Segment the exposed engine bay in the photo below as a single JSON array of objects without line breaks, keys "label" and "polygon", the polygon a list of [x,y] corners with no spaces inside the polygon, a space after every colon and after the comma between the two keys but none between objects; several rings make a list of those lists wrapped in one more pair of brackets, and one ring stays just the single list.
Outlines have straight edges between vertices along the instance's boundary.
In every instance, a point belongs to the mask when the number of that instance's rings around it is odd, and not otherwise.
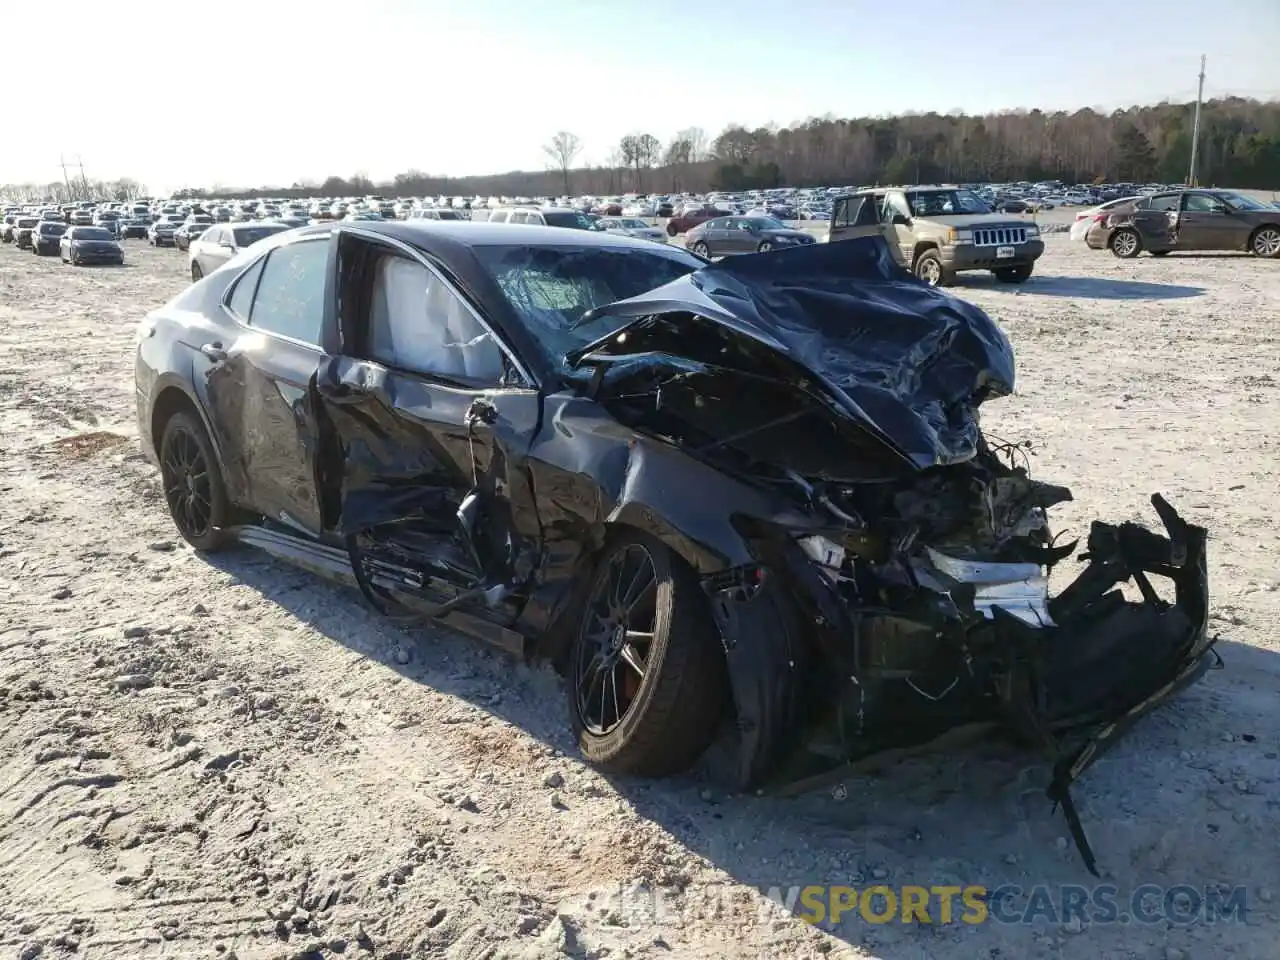
[{"label": "exposed engine bay", "polygon": [[[755,518],[737,518],[761,566],[708,580],[731,664],[757,620],[753,598],[774,588],[795,603],[795,625],[772,624],[775,638],[757,638],[758,669],[801,673],[787,703],[772,703],[758,716],[738,717],[743,737],[769,738],[792,721],[809,732],[802,752],[775,744],[776,781],[812,786],[865,755],[931,741],[964,724],[987,723],[1048,754],[1054,764],[1050,797],[1064,808],[1074,838],[1091,872],[1096,863],[1070,798],[1069,785],[1131,722],[1174,690],[1194,680],[1216,659],[1207,636],[1206,531],[1184,522],[1159,494],[1151,499],[1166,535],[1132,524],[1093,523],[1079,557],[1084,570],[1054,597],[1049,578],[1081,545],[1053,535],[1050,508],[1073,498],[1070,489],[1031,478],[1026,446],[988,441],[977,424],[980,403],[1012,391],[1013,355],[1000,329],[976,307],[953,299],[943,304],[901,290],[885,252],[866,246],[866,273],[851,304],[831,270],[808,275],[763,257],[706,270],[665,290],[610,308],[633,323],[575,359],[594,368],[592,394],[622,422],[781,492],[813,518],[814,527],[799,530]],[[775,637],[778,632],[813,637],[817,662],[806,659],[805,644]],[[797,253],[798,264],[836,254]]]}]

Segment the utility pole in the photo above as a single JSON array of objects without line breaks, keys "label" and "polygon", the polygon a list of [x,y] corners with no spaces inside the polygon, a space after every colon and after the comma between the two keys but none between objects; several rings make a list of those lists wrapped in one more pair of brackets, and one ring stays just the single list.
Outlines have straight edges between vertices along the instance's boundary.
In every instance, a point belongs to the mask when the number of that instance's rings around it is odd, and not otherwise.
[{"label": "utility pole", "polygon": [[67,165],[64,156],[60,154],[60,164],[64,177],[64,183],[67,193],[67,200],[72,199],[72,193],[67,172]]},{"label": "utility pole", "polygon": [[80,188],[82,192],[82,199],[91,199],[88,182],[85,174],[83,162],[81,157],[77,154],[77,160],[80,170]]},{"label": "utility pole", "polygon": [[1198,142],[1201,108],[1203,97],[1206,57],[1202,55],[1197,99],[1194,113],[1190,165],[1188,185],[1192,187],[1196,186],[1196,180],[1198,152]]}]

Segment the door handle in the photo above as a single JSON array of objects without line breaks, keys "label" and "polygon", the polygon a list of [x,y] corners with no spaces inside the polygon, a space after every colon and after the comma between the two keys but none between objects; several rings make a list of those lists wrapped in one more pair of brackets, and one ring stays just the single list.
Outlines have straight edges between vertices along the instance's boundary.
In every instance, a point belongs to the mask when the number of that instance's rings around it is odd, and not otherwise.
[{"label": "door handle", "polygon": [[216,364],[223,362],[227,359],[227,353],[220,342],[202,344],[200,348],[200,352],[211,361]]}]

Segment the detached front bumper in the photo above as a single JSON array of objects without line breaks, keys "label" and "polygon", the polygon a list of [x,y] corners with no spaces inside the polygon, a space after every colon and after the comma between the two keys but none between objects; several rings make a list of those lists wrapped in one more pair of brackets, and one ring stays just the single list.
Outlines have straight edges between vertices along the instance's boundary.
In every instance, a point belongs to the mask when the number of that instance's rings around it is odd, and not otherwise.
[{"label": "detached front bumper", "polygon": [[[756,598],[726,605],[718,616],[727,649],[743,746],[758,750],[769,741],[784,749],[775,755],[789,769],[772,782],[779,793],[798,794],[883,764],[886,758],[942,748],[967,729],[999,729],[1043,753],[1053,766],[1048,798],[1063,807],[1071,833],[1089,870],[1097,874],[1096,862],[1071,799],[1069,786],[1143,717],[1219,663],[1208,629],[1207,531],[1183,520],[1158,494],[1151,501],[1166,530],[1163,536],[1136,524],[1093,523],[1081,558],[1088,564],[1068,587],[1051,599],[1036,564],[926,563],[913,578],[919,589],[884,608],[833,592],[819,565],[796,549],[785,563],[801,621],[814,624],[822,661],[803,687],[794,675],[804,645],[796,643],[797,627],[768,622]],[[785,746],[785,731],[799,704],[817,697],[826,705],[810,715],[837,719],[839,758],[825,746],[820,752],[834,760],[818,767],[810,760],[816,745],[831,744],[830,724],[814,728],[803,755]],[[931,648],[932,696],[906,680],[914,693],[900,696],[904,665],[891,661],[913,648]],[[885,632],[885,620],[908,625],[907,631]],[[1129,601],[1118,588],[1128,582],[1139,596]],[[1160,578],[1173,586],[1162,596],[1152,582]],[[1056,563],[1074,551],[1074,545],[1057,549]],[[833,675],[854,679],[828,683]],[[815,677],[826,693],[811,687]]]},{"label": "detached front bumper", "polygon": [[[1135,524],[1093,523],[1087,543],[1088,568],[1048,605],[1057,627],[1045,635],[1012,618],[1003,618],[1007,634],[1023,657],[1008,694],[1010,720],[1042,742],[1055,763],[1048,797],[1063,807],[1074,839],[1089,870],[1097,876],[1096,862],[1070,797],[1069,787],[1142,717],[1221,663],[1213,648],[1217,638],[1208,636],[1209,593],[1206,556],[1207,530],[1184,521],[1161,495],[1151,501],[1166,530],[1164,537]],[[1172,602],[1161,597],[1152,583],[1152,576],[1170,580],[1174,593]],[[1126,601],[1117,588],[1127,581],[1136,585],[1142,600]]]}]

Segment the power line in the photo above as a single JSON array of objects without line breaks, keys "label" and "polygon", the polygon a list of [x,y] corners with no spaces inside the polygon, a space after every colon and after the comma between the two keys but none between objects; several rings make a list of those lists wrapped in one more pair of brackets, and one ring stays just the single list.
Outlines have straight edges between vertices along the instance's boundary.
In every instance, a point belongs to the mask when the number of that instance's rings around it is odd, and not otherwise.
[{"label": "power line", "polygon": [[1188,184],[1194,187],[1196,183],[1196,170],[1198,155],[1198,138],[1205,77],[1205,67],[1206,57],[1202,54],[1200,70],[1198,90],[1193,121],[1191,152]]}]

